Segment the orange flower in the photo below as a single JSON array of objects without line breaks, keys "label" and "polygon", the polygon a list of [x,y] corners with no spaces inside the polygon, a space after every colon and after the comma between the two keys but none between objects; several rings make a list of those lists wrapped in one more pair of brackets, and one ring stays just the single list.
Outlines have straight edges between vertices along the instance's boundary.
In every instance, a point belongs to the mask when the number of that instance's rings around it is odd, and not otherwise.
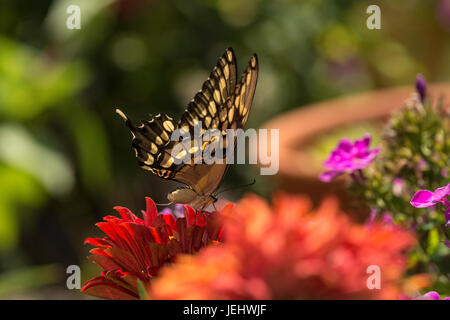
[{"label": "orange flower", "polygon": [[122,217],[108,216],[104,217],[104,221],[96,224],[108,237],[102,238],[87,238],[84,242],[97,247],[90,251],[91,255],[89,258],[103,269],[101,275],[86,282],[81,290],[86,294],[108,299],[139,299],[138,280],[145,286],[149,288],[150,280],[157,275],[161,266],[172,261],[175,256],[182,253],[187,254],[195,253],[203,247],[211,243],[218,243],[222,234],[222,227],[217,213],[213,213],[207,217],[198,215],[190,206],[184,206],[184,217],[175,219],[170,210],[166,213],[158,214],[156,206],[150,198],[146,198],[147,208],[143,213],[143,219],[139,218],[126,208],[122,207],[115,207]]},{"label": "orange flower", "polygon": [[[406,260],[405,251],[414,244],[414,238],[406,231],[398,227],[375,223],[368,227],[353,224],[339,209],[335,198],[327,198],[316,211],[311,211],[310,203],[306,198],[280,194],[274,197],[272,208],[262,199],[254,195],[247,196],[234,207],[228,206],[221,212],[225,218],[224,233],[225,243],[218,246],[205,248],[195,256],[178,255],[175,263],[162,269],[159,277],[155,280],[149,293],[150,298],[159,299],[373,299],[397,299],[401,293],[402,278]],[[372,274],[367,272],[368,267],[374,265],[380,268],[380,289],[369,289],[367,283]]]}]

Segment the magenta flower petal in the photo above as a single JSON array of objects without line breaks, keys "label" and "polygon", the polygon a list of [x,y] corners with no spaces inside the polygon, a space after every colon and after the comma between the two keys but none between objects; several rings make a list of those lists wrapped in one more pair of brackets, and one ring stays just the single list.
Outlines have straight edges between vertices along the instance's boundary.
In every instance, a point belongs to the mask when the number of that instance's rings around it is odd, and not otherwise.
[{"label": "magenta flower petal", "polygon": [[319,180],[323,182],[329,182],[331,181],[338,176],[342,174],[341,173],[337,171],[328,171],[323,173],[319,176]]},{"label": "magenta flower petal", "polygon": [[356,140],[355,142],[355,146],[359,151],[364,152],[366,151],[369,146],[371,141],[371,137],[369,134],[365,134],[362,139]]},{"label": "magenta flower petal", "polygon": [[431,291],[421,296],[416,297],[414,300],[440,300],[440,294],[435,291]]},{"label": "magenta flower petal", "polygon": [[350,153],[351,149],[352,149],[353,145],[350,139],[346,138],[342,138],[344,139],[341,139],[338,145],[337,149],[341,152],[345,151],[346,152]]},{"label": "magenta flower petal", "polygon": [[330,181],[340,174],[349,173],[365,168],[373,161],[379,152],[379,148],[369,149],[371,138],[369,134],[365,134],[362,139],[358,139],[353,143],[349,138],[344,138],[340,140],[337,146],[330,154],[328,158],[324,163],[324,165],[329,171],[319,176],[320,181],[328,182]]},{"label": "magenta flower petal", "polygon": [[431,291],[427,293],[424,296],[428,297],[432,300],[440,300],[440,294],[435,291]]},{"label": "magenta flower petal", "polygon": [[450,195],[450,184],[447,184],[449,185],[436,189],[433,193],[433,201],[438,202],[442,202],[443,200],[446,196]]},{"label": "magenta flower petal", "polygon": [[413,196],[410,202],[414,207],[420,208],[431,207],[435,205],[436,204],[433,200],[433,194],[431,191],[427,190],[418,190]]}]

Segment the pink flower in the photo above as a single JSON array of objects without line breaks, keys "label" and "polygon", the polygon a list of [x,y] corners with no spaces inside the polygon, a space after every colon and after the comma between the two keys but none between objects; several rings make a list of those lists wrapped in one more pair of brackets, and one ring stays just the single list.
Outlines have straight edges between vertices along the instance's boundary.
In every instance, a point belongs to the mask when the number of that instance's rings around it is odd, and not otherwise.
[{"label": "pink flower", "polygon": [[439,203],[443,204],[446,208],[445,217],[446,221],[446,226],[448,226],[450,222],[450,202],[447,198],[450,194],[450,183],[448,185],[437,189],[432,192],[428,190],[424,189],[417,191],[413,196],[410,202],[414,207],[421,208],[432,207]]},{"label": "pink flower", "polygon": [[[435,291],[431,291],[421,296],[415,298],[412,300],[441,300],[439,293],[438,293]],[[450,300],[450,297],[446,297],[448,298],[443,298],[442,300]]]},{"label": "pink flower", "polygon": [[379,152],[379,148],[369,149],[371,138],[369,134],[365,134],[363,138],[352,143],[350,139],[346,138],[341,139],[338,145],[331,153],[328,159],[324,162],[324,166],[330,170],[323,173],[319,176],[319,179],[324,182],[328,182],[340,175],[346,173],[352,173],[360,170],[368,166],[375,158]]}]

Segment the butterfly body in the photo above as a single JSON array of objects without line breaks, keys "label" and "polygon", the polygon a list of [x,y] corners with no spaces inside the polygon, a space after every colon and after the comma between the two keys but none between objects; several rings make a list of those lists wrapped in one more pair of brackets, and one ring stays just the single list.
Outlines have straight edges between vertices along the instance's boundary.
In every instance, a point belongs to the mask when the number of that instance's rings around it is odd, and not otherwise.
[{"label": "butterfly body", "polygon": [[[196,147],[180,148],[181,139],[172,139],[172,135],[178,130],[194,135],[197,126],[200,122],[202,128],[200,148],[202,152],[209,146],[213,143],[214,139],[206,135],[207,130],[215,130],[221,132],[226,139],[226,130],[243,128],[248,118],[251,105],[256,87],[258,72],[257,56],[253,55],[239,83],[236,83],[236,61],[234,53],[230,47],[222,56],[201,89],[191,101],[181,119],[177,122],[165,114],[159,114],[148,121],[143,121],[140,126],[134,126],[127,116],[120,110],[115,110],[124,119],[133,136],[132,145],[140,166],[164,179],[172,180],[182,183],[185,187],[177,189],[168,194],[169,202],[187,204],[196,209],[202,210],[215,201],[215,195],[229,166],[226,162],[204,163],[201,152],[199,159]],[[227,154],[226,148],[235,148],[236,138],[235,137],[232,144],[221,146],[226,151],[221,154]],[[178,157],[187,156],[188,161],[180,162]]]},{"label": "butterfly body", "polygon": [[181,188],[173,191],[169,193],[167,197],[169,201],[173,203],[184,204],[188,204],[192,207],[197,208],[205,208],[216,201],[216,198],[212,195],[200,195],[196,193],[193,189],[189,188]]}]

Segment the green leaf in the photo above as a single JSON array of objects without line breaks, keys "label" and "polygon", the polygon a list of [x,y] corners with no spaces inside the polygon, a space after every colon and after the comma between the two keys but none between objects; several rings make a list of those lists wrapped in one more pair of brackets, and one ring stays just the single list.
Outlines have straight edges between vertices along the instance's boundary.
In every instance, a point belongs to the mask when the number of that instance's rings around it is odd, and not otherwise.
[{"label": "green leaf", "polygon": [[150,300],[148,293],[142,281],[138,280],[137,279],[138,285],[138,291],[140,299],[141,300]]},{"label": "green leaf", "polygon": [[430,255],[434,254],[439,246],[440,243],[439,238],[439,233],[437,229],[433,229],[429,231],[428,236],[428,242],[426,251],[428,255]]}]

